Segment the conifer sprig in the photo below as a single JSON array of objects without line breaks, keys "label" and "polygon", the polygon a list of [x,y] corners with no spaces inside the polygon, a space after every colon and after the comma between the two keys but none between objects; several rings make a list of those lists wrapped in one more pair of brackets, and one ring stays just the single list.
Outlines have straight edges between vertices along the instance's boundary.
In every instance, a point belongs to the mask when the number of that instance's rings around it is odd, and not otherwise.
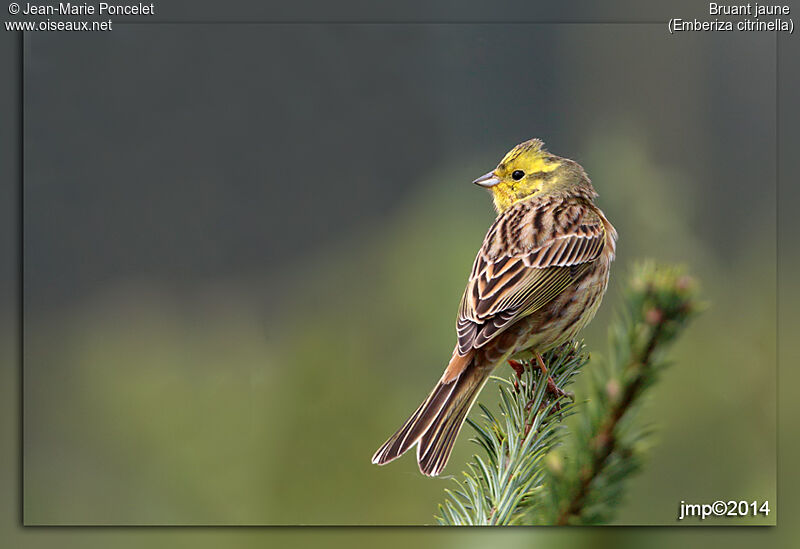
[{"label": "conifer sprig", "polygon": [[[609,329],[609,355],[607,361],[593,360],[589,368],[591,378],[587,402],[576,403],[546,391],[546,377],[528,362],[520,381],[513,373],[510,379],[495,378],[500,392],[499,414],[494,414],[482,404],[480,422],[469,421],[484,456],[475,455],[455,490],[448,490],[437,519],[441,524],[466,525],[539,524],[597,524],[609,521],[623,496],[626,481],[641,468],[645,441],[651,430],[637,415],[642,398],[666,366],[665,351],[699,309],[696,285],[683,269],[646,262],[636,267],[625,290],[623,311]],[[582,343],[571,342],[544,355],[545,364],[558,387],[565,388],[589,360]],[[561,420],[572,414],[576,415],[569,431]]]},{"label": "conifer sprig", "polygon": [[[438,523],[450,525],[501,525],[518,524],[523,519],[530,500],[541,486],[545,472],[542,462],[547,453],[559,439],[558,433],[564,429],[561,419],[572,413],[574,405],[567,396],[551,395],[547,390],[547,376],[527,361],[521,378],[506,379],[494,377],[500,393],[499,414],[495,414],[482,404],[478,404],[482,412],[479,422],[467,420],[477,435],[473,439],[483,450],[484,456],[475,455],[461,481],[456,479],[458,486],[455,490],[446,490],[448,497],[439,508]],[[582,343],[571,342],[543,355],[544,360],[553,379],[560,388],[565,388],[588,359]]]}]

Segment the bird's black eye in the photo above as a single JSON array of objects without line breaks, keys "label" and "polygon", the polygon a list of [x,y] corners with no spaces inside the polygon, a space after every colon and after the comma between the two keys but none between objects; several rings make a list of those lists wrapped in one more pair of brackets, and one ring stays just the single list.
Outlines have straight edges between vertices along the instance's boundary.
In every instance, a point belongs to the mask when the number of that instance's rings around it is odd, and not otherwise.
[{"label": "bird's black eye", "polygon": [[516,181],[520,180],[524,177],[525,173],[521,170],[515,170],[512,174],[512,178]]}]

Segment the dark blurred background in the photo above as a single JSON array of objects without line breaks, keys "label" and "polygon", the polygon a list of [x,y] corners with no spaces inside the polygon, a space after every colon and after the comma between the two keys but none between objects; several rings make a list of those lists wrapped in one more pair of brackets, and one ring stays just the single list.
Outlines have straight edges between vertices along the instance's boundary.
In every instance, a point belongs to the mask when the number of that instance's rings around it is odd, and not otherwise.
[{"label": "dark blurred background", "polygon": [[[605,334],[630,264],[641,257],[684,263],[701,279],[709,306],[672,353],[675,360],[644,411],[658,430],[644,472],[634,479],[616,521],[621,524],[674,524],[679,501],[776,499],[775,36],[761,33],[700,33],[669,38],[664,25],[638,24],[401,24],[121,25],[106,35],[37,33],[28,37],[25,50],[24,317],[24,520],[28,524],[427,524],[451,481],[423,479],[411,457],[381,469],[369,464],[371,454],[428,392],[451,352],[455,311],[474,254],[493,216],[488,195],[468,182],[491,168],[512,145],[537,135],[552,151],[583,163],[600,193],[599,203],[621,233],[610,293],[585,337],[598,356],[605,352]],[[447,472],[456,474],[474,449],[465,428]]]}]

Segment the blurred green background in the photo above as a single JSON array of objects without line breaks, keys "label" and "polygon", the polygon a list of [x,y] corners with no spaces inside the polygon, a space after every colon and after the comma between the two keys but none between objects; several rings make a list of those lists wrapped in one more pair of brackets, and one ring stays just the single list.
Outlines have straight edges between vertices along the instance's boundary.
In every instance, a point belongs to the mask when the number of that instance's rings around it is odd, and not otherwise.
[{"label": "blurred green background", "polygon": [[[27,44],[25,227],[24,518],[26,524],[428,524],[450,480],[421,478],[411,457],[381,469],[368,463],[373,451],[426,394],[452,351],[454,313],[476,248],[493,217],[487,196],[468,182],[492,167],[507,148],[534,135],[543,138],[553,152],[581,161],[601,194],[599,203],[622,234],[610,293],[586,335],[591,350],[605,352],[605,332],[630,262],[645,256],[685,264],[701,279],[709,307],[674,350],[675,365],[659,384],[645,412],[659,432],[644,473],[635,479],[617,518],[619,524],[675,524],[678,502],[776,498],[776,319],[774,40],[770,35],[692,36],[669,42],[647,25],[553,26],[530,25],[360,26],[231,29],[127,30],[110,35],[105,49],[81,36],[56,49],[58,38],[38,36]],[[447,472],[456,473],[474,449],[463,434]],[[318,535],[347,544],[347,532],[325,530]],[[66,145],[57,125],[78,128]],[[292,51],[270,53],[290,34]],[[255,542],[255,533],[237,536],[243,546]],[[396,544],[412,543],[414,532],[403,532]],[[508,535],[509,547],[532,540]],[[458,544],[481,544],[479,535]],[[73,109],[51,107],[59,99]]]}]

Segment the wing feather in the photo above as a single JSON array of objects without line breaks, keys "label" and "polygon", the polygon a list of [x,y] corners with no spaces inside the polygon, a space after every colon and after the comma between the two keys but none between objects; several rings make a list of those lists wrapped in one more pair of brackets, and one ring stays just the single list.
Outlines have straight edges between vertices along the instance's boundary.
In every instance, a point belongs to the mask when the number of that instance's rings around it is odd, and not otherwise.
[{"label": "wing feather", "polygon": [[598,258],[605,244],[606,232],[602,219],[590,203],[577,199],[553,199],[542,201],[531,200],[519,203],[502,213],[489,230],[475,261],[459,309],[457,324],[458,343],[457,352],[462,356],[473,348],[482,347],[518,319],[533,313],[548,303],[582,275],[590,263]]}]

